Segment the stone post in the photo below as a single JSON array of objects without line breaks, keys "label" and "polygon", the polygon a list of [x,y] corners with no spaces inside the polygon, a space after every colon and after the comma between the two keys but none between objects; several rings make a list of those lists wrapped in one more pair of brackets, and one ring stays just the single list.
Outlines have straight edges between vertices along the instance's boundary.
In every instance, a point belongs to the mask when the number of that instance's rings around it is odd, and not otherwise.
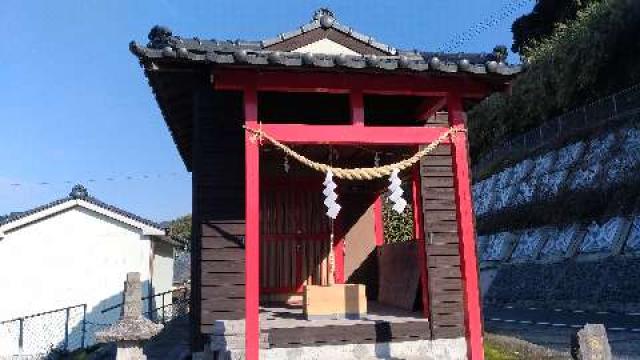
[{"label": "stone post", "polygon": [[572,340],[572,356],[578,360],[612,360],[612,355],[610,345],[609,345],[605,327],[601,324],[586,324],[584,328],[578,331]]},{"label": "stone post", "polygon": [[115,342],[117,349],[116,360],[146,360],[142,346],[144,341],[158,334],[162,329],[164,325],[156,324],[142,316],[142,295],[140,278],[140,274],[136,272],[128,273],[124,287],[124,300],[121,314],[121,318],[117,323],[102,331],[96,333],[96,340],[101,343]]}]

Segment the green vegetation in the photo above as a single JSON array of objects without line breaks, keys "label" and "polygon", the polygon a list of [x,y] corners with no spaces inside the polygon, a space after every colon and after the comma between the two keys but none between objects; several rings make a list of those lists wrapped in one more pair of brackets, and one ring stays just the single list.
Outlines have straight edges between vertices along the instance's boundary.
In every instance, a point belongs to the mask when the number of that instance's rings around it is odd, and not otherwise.
[{"label": "green vegetation", "polygon": [[511,351],[509,351],[502,347],[488,341],[486,341],[484,345],[485,360],[518,360],[518,354]]},{"label": "green vegetation", "polygon": [[192,223],[192,218],[191,214],[177,218],[171,221],[168,230],[168,235],[173,239],[183,244],[188,248],[191,241]]},{"label": "green vegetation", "polygon": [[531,13],[518,18],[512,25],[512,29],[514,41],[512,51],[516,53],[523,53],[526,48],[531,46],[532,42],[538,42],[548,37],[554,32],[556,24],[563,24],[576,19],[578,12],[594,2],[598,2],[602,0],[538,0]]},{"label": "green vegetation", "polygon": [[537,360],[546,359],[551,360],[570,359],[569,354],[561,353],[516,338],[492,334],[485,333],[484,342],[484,351],[486,360]]},{"label": "green vegetation", "polygon": [[479,156],[497,143],[538,126],[547,120],[588,102],[640,82],[640,42],[636,40],[640,29],[640,0],[602,0],[593,1],[576,12],[575,19],[555,25],[553,33],[542,40],[531,39],[521,53],[529,64],[528,69],[514,81],[510,94],[495,94],[469,111],[469,130],[472,155]]},{"label": "green vegetation", "polygon": [[[392,209],[392,205],[385,194],[382,198],[383,200],[383,212],[384,238],[386,243],[393,243],[413,240],[414,236],[413,232],[414,228],[413,221],[413,213],[411,205],[410,203],[401,215]],[[405,195],[403,196],[406,200],[410,199],[411,193],[405,189]]]}]

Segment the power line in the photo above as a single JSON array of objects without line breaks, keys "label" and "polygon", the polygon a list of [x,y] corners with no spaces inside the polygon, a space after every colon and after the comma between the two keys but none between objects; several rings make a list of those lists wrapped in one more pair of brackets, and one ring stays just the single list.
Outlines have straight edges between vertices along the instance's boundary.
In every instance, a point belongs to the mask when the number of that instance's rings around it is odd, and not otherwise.
[{"label": "power line", "polygon": [[59,181],[47,181],[25,182],[11,182],[3,185],[15,189],[19,189],[24,187],[41,186],[74,185],[78,183],[85,184],[106,183],[128,181],[143,181],[157,179],[175,178],[181,175],[176,172],[171,172],[169,173],[149,174],[127,175],[104,177],[87,178],[83,179]]},{"label": "power line", "polygon": [[516,0],[507,4],[491,15],[467,30],[457,35],[445,44],[441,45],[438,51],[445,52],[452,52],[458,49],[467,42],[475,38],[482,33],[510,18],[514,13],[534,0]]}]

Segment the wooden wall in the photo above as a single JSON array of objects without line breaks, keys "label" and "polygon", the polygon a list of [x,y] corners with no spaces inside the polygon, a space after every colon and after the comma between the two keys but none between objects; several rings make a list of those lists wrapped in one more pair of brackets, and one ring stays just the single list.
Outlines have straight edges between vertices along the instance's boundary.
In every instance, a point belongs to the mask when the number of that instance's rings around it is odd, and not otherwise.
[{"label": "wooden wall", "polygon": [[[244,318],[244,206],[244,142],[242,94],[238,92],[213,92],[210,84],[205,84],[195,92],[193,112],[194,122],[193,155],[193,232],[194,236],[192,262],[193,300],[193,310],[194,342],[202,341],[198,334],[212,333],[214,320],[232,320]],[[465,335],[458,232],[456,220],[451,149],[449,145],[441,145],[435,152],[421,161],[421,180],[428,275],[431,335],[435,338],[451,338]]]},{"label": "wooden wall", "polygon": [[340,193],[338,202],[343,206],[340,214],[337,229],[337,238],[344,237],[344,279],[346,283],[362,284],[366,286],[366,295],[368,300],[372,301],[377,299],[379,282],[375,230],[374,226],[375,218],[372,204],[375,200],[377,191],[370,188],[360,189],[361,188],[351,189],[343,185],[346,191]]},{"label": "wooden wall", "polygon": [[215,320],[235,320],[244,318],[244,285],[245,281],[244,268],[245,199],[244,192],[244,138],[242,104],[242,94],[238,92],[214,92],[208,83],[195,93],[194,107],[193,188],[193,233],[194,239],[192,261],[193,300],[193,312],[194,328],[202,334],[210,334]]},{"label": "wooden wall", "polygon": [[431,337],[428,321],[399,322],[377,321],[373,323],[359,323],[351,325],[331,325],[319,327],[284,328],[272,328],[267,330],[267,339],[269,347],[294,348],[306,346],[319,346],[353,344],[372,344],[390,342],[397,342],[427,340]]},{"label": "wooden wall", "polygon": [[345,244],[344,273],[345,279],[352,279],[355,272],[363,266],[363,265],[376,249],[376,243],[374,223],[375,221],[373,207],[372,203],[366,210],[350,228],[346,229],[346,233],[344,236]]},{"label": "wooden wall", "polygon": [[420,168],[427,261],[431,327],[434,338],[452,338],[464,336],[465,332],[463,304],[464,300],[458,230],[456,218],[456,210],[451,149],[451,145],[440,145],[433,153],[422,159]]},{"label": "wooden wall", "polygon": [[379,287],[378,302],[382,304],[388,305],[409,311],[413,311],[418,291],[420,280],[420,269],[418,265],[417,241],[396,242],[378,247]]},{"label": "wooden wall", "polygon": [[287,294],[302,293],[302,285],[328,285],[330,276],[328,259],[330,242],[330,221],[324,214],[326,206],[323,204],[322,187],[320,183],[301,183],[291,180],[278,185],[262,183],[260,223],[261,227],[260,250],[261,255],[260,270],[260,291],[263,299],[283,299],[282,296],[269,296],[266,294]]}]

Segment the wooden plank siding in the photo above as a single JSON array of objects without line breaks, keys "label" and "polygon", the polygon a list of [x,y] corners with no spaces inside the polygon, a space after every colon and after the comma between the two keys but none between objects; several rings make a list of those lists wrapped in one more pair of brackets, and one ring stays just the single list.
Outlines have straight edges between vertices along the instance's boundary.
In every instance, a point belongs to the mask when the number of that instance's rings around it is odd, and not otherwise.
[{"label": "wooden plank siding", "polygon": [[261,255],[260,286],[261,294],[287,294],[302,293],[303,285],[327,285],[329,281],[329,265],[327,260],[329,252],[330,222],[326,216],[321,216],[325,210],[320,183],[312,185],[288,180],[284,185],[263,185],[263,196],[261,196],[261,236],[260,251]]},{"label": "wooden plank siding", "polygon": [[213,332],[213,323],[218,320],[236,320],[245,318],[244,298],[245,294],[245,264],[244,241],[245,230],[244,211],[244,133],[242,127],[244,116],[242,112],[242,94],[238,92],[214,92],[210,84],[199,92],[195,107],[195,120],[198,137],[194,138],[194,162],[193,166],[194,190],[194,245],[199,249],[197,263],[192,265],[193,287],[199,289],[194,295],[194,312],[195,326],[201,334],[209,334]]},{"label": "wooden plank siding", "polygon": [[450,145],[440,145],[434,152],[421,160],[420,169],[423,207],[429,293],[431,333],[434,339],[461,337],[465,335],[463,304],[463,287],[460,266],[460,255],[452,163],[451,149]]},{"label": "wooden plank siding", "polygon": [[381,321],[375,323],[348,325],[334,325],[318,327],[272,328],[267,330],[267,340],[269,347],[291,348],[292,347],[313,346],[354,344],[360,344],[427,340],[431,338],[429,322],[421,321],[396,323],[392,322]]}]

